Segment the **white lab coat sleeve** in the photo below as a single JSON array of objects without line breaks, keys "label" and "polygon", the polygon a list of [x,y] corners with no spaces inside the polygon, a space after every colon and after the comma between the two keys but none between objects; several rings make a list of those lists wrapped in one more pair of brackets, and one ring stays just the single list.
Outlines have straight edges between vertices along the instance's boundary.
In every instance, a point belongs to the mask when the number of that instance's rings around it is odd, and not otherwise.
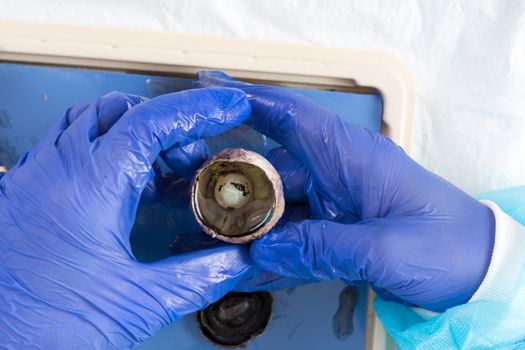
[{"label": "white lab coat sleeve", "polygon": [[495,216],[495,238],[493,251],[488,270],[481,284],[470,300],[469,302],[480,300],[498,301],[507,302],[513,297],[515,291],[514,289],[520,275],[522,267],[525,263],[525,227],[523,226],[501,210],[496,203],[486,200],[480,201],[490,208],[493,212]]}]

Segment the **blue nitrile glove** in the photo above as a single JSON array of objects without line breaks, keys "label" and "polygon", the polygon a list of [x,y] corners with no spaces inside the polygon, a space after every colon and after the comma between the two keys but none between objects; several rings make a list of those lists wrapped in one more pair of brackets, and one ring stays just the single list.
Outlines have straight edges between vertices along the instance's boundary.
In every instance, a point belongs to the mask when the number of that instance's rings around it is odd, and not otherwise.
[{"label": "blue nitrile glove", "polygon": [[143,188],[152,176],[152,164],[161,150],[169,152],[202,138],[223,132],[242,123],[250,114],[250,106],[243,91],[227,88],[211,88],[164,95],[149,101],[137,96],[112,93],[91,103],[69,109],[59,123],[0,180],[0,348],[19,349],[128,349],[185,314],[193,312],[220,298],[234,287],[250,270],[249,255],[245,247],[231,245],[179,255],[151,264],[136,262],[130,249],[129,236]]},{"label": "blue nitrile glove", "polygon": [[467,302],[481,283],[489,264],[494,238],[494,219],[492,211],[446,181],[421,167],[403,152],[401,148],[383,136],[342,120],[337,115],[306,98],[279,88],[240,83],[219,72],[202,72],[199,76],[198,86],[227,86],[240,88],[247,93],[252,106],[252,115],[246,123],[281,144],[281,164],[276,164],[278,169],[294,169],[295,176],[285,176],[285,190],[296,202],[302,200],[309,205],[311,219],[288,224],[274,230],[251,245],[251,255],[258,265],[268,271],[284,276],[306,280],[321,280],[342,279],[348,282],[368,281],[374,290],[384,298],[439,311]]}]

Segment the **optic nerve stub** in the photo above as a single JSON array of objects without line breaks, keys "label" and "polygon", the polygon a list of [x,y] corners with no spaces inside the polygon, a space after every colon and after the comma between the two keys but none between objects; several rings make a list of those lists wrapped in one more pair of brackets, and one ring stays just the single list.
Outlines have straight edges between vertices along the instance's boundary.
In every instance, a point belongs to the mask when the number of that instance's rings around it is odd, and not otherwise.
[{"label": "optic nerve stub", "polygon": [[221,240],[233,243],[246,243],[267,233],[278,221],[284,210],[284,200],[281,180],[275,168],[262,156],[254,152],[238,148],[239,149],[226,149],[219,153],[207,162],[197,171],[192,184],[191,203],[193,212],[198,222],[206,233]]}]

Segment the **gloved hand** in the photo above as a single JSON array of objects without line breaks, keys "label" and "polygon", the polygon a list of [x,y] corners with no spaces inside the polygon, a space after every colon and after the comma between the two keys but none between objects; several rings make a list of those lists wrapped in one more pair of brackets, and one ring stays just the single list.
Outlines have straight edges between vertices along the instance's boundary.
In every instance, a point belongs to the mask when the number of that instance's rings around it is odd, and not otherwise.
[{"label": "gloved hand", "polygon": [[304,203],[309,207],[311,219],[288,224],[274,230],[251,245],[251,256],[261,268],[280,275],[303,280],[323,280],[342,279],[348,282],[367,281],[381,297],[438,311],[467,302],[483,280],[489,264],[494,240],[494,216],[489,209],[443,179],[424,169],[405,154],[401,148],[385,137],[348,122],[304,97],[274,87],[251,85],[237,82],[220,72],[202,72],[199,76],[198,86],[226,86],[239,88],[246,92],[252,106],[252,115],[246,123],[280,143],[284,147],[274,151],[275,164],[284,180],[285,198]]},{"label": "gloved hand", "polygon": [[205,137],[223,132],[242,123],[250,114],[250,106],[243,91],[225,88],[195,90],[161,96],[149,101],[137,96],[111,93],[94,102],[69,109],[59,123],[0,180],[0,348],[19,349],[115,349],[130,348],[166,325],[217,300],[234,287],[250,270],[248,251],[243,247],[230,245],[179,255],[151,264],[138,263],[130,250],[129,235],[142,191],[152,176],[152,164],[161,150],[169,153]]}]

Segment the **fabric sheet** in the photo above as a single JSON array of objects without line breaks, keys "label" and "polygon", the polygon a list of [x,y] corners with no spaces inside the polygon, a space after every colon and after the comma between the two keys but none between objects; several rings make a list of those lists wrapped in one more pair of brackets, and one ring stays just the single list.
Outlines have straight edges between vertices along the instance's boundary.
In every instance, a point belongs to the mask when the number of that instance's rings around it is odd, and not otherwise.
[{"label": "fabric sheet", "polygon": [[525,2],[512,0],[474,0],[435,2],[412,0],[393,1],[303,0],[236,1],[190,0],[1,0],[0,5],[0,19],[44,22],[220,35],[284,42],[304,43],[326,46],[385,51],[397,56],[406,64],[416,82],[417,96],[415,119],[413,156],[422,164],[472,194],[525,184],[525,163],[517,160],[516,155],[525,152]]}]

